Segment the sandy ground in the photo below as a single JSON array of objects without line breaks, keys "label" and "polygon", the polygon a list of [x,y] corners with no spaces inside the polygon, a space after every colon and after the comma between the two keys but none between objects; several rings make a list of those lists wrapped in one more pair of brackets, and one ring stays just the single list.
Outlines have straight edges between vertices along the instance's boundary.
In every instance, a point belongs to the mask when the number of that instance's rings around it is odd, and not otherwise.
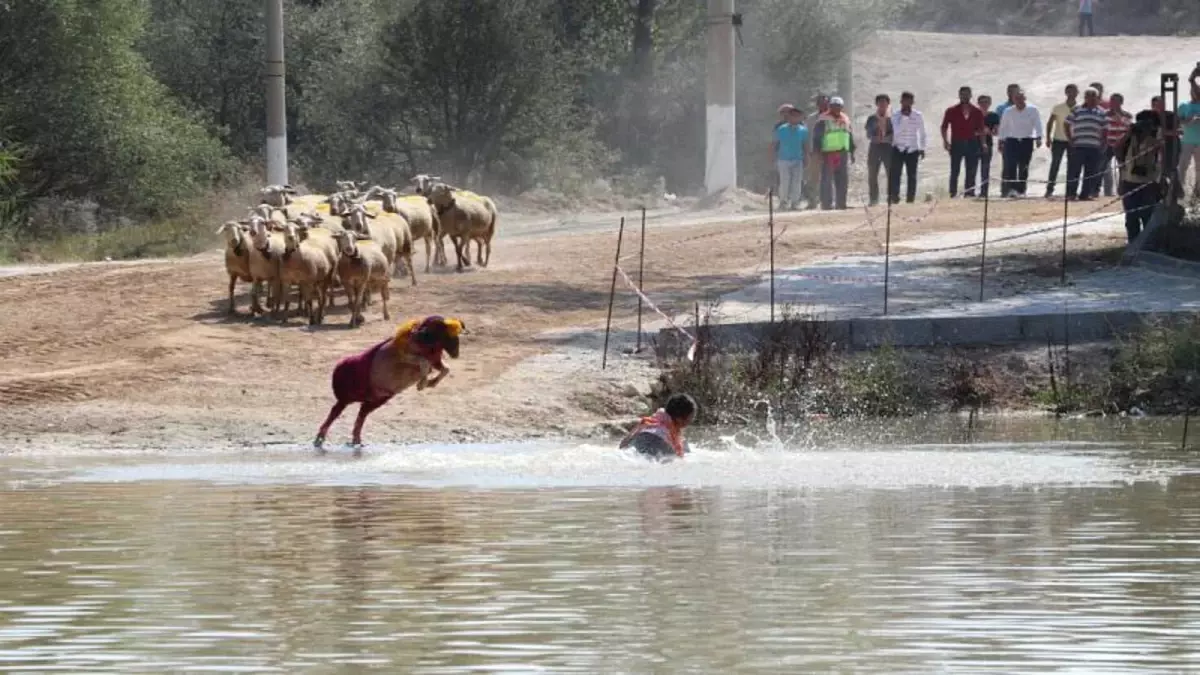
[{"label": "sandy ground", "polygon": [[[393,283],[393,323],[383,323],[374,304],[364,328],[349,330],[343,298],[320,328],[246,317],[244,288],[238,294],[241,315],[225,316],[225,278],[220,251],[182,260],[102,264],[0,274],[0,452],[65,446],[78,449],[217,447],[307,443],[330,405],[329,372],[335,361],[390,334],[394,321],[436,312],[463,317],[472,331],[448,380],[435,391],[404,394],[370,418],[366,437],[377,442],[438,442],[591,434],[643,412],[654,365],[648,358],[621,354],[635,343],[635,295],[619,293],[608,370],[599,370],[599,346],[605,318],[617,218],[626,213],[502,218],[490,268],[419,275],[416,289],[399,279]],[[1062,62],[1063,38],[1043,40],[892,33],[884,35],[857,56],[860,102],[876,89],[890,55],[902,50],[906,58],[888,70],[888,89],[913,88],[921,100],[952,99],[960,81],[984,82],[999,90],[1010,79],[1024,83],[1039,103],[1069,79],[1085,79],[1091,71],[1140,97],[1154,87],[1164,60],[1196,52],[1200,42],[1097,38],[1082,44],[1078,68],[1044,67],[1048,57]],[[751,285],[767,267],[766,217],[737,215],[746,205],[732,204],[708,212],[652,211],[646,240],[645,283],[648,294],[668,313],[686,313],[695,303]],[[855,209],[843,213],[789,214],[780,218],[776,265],[786,267],[840,255],[880,253],[883,240],[883,211]],[[971,229],[980,221],[979,202],[943,202],[898,206],[892,222],[893,236],[906,238]],[[1053,220],[1062,210],[1058,203],[1031,200],[993,205],[990,222],[997,227]],[[332,430],[334,443],[349,437],[349,416]],[[626,238],[626,252],[637,248],[636,227]],[[937,172],[939,153],[931,152],[929,172]],[[948,65],[934,66],[949,53],[961,54]],[[633,275],[637,259],[623,261]]]}]

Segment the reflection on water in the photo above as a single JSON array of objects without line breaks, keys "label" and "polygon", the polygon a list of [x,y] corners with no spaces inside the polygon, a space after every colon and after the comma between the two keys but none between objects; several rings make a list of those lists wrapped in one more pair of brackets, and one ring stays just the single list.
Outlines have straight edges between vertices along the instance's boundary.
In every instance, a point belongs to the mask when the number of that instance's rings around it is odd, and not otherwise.
[{"label": "reflection on water", "polygon": [[998,481],[990,485],[748,487],[720,485],[487,490],[398,486],[223,485],[186,480],[117,483],[59,482],[0,493],[0,667],[1,671],[174,672],[203,669],[231,672],[359,672],[373,665],[387,672],[804,672],[833,669],[879,672],[1028,672],[1050,668],[1111,673],[1147,667],[1196,668],[1200,641],[1200,479],[1176,467],[1171,478],[1078,487]]}]

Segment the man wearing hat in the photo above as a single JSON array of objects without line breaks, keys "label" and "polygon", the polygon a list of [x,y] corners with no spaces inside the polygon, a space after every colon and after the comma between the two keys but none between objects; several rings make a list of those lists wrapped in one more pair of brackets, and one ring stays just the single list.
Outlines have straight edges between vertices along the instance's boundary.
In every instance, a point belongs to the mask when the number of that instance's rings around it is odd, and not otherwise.
[{"label": "man wearing hat", "polygon": [[805,123],[809,133],[808,140],[804,151],[809,160],[805,166],[804,183],[803,187],[809,209],[816,209],[820,192],[821,176],[821,163],[818,159],[820,155],[815,144],[814,132],[821,115],[828,111],[829,105],[829,97],[823,94],[816,94],[813,99],[816,111],[807,117]]},{"label": "man wearing hat", "polygon": [[834,209],[843,210],[847,208],[847,197],[849,164],[854,162],[855,148],[850,119],[843,111],[844,101],[839,97],[830,98],[828,110],[819,116],[816,126],[811,132],[814,138],[813,145],[819,152],[813,156],[814,163],[820,162],[821,168],[821,181],[820,186],[821,208],[825,210]]}]

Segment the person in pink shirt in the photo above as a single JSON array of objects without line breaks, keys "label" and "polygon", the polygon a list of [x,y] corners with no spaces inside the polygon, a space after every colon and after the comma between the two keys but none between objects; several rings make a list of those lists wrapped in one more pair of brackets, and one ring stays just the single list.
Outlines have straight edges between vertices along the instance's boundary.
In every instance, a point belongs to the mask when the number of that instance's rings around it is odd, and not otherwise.
[{"label": "person in pink shirt", "polygon": [[1106,148],[1103,165],[1104,169],[1103,182],[1104,197],[1114,197],[1113,160],[1117,151],[1127,135],[1133,122],[1133,115],[1123,109],[1124,97],[1119,93],[1114,93],[1110,96],[1107,114],[1108,122],[1106,128]]}]

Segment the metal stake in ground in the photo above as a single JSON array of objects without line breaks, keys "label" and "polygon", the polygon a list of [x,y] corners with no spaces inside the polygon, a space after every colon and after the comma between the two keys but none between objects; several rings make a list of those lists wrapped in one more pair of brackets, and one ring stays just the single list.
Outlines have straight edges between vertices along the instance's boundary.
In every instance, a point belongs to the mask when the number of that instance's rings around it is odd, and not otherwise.
[{"label": "metal stake in ground", "polygon": [[643,305],[642,295],[644,292],[643,284],[644,274],[644,259],[646,227],[646,209],[643,205],[641,209],[641,226],[638,279],[638,290],[637,329],[637,340],[635,348],[635,353],[640,353],[642,344],[642,327]]},{"label": "metal stake in ground", "polygon": [[988,188],[985,183],[984,190],[983,233],[981,247],[980,287],[979,296],[979,302],[984,301],[986,265],[986,255],[987,233],[990,200]]},{"label": "metal stake in ground", "polygon": [[625,219],[623,216],[620,222],[610,290],[603,351],[602,354],[602,370],[606,368],[608,343],[610,335],[612,314],[615,297],[615,289],[618,272]]},{"label": "metal stake in ground", "polygon": [[888,312],[888,299],[890,275],[890,227],[892,211],[892,201],[889,196],[887,208],[885,234],[885,259],[884,282],[883,314],[886,316]]},{"label": "metal stake in ground", "polygon": [[775,234],[773,212],[773,190],[768,190],[768,206],[769,216],[768,220],[769,232],[770,277],[770,322],[772,325],[775,321]]},{"label": "metal stake in ground", "polygon": [[1066,285],[1067,267],[1067,234],[1069,211],[1069,200],[1064,195],[1063,204],[1064,202],[1063,216],[1062,239],[1061,266],[1061,276],[1060,283]]}]

